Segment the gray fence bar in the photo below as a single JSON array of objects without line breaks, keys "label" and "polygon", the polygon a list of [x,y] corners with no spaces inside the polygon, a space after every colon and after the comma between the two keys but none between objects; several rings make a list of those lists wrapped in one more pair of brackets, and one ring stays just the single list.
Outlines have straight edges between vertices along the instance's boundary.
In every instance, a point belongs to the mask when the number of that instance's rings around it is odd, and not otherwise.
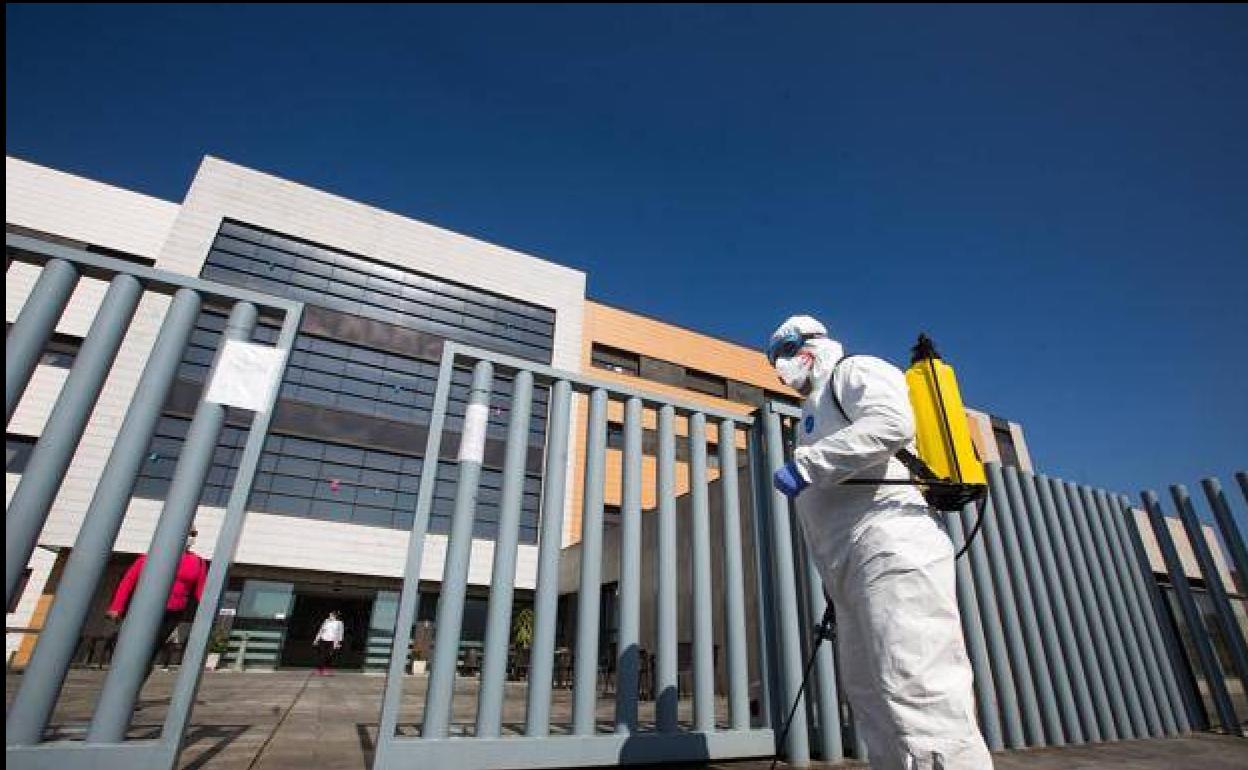
[{"label": "gray fence bar", "polygon": [[408,657],[411,635],[419,604],[419,583],[423,565],[424,542],[428,529],[437,480],[442,436],[454,372],[453,357],[444,354],[440,367],[421,469],[417,501],[406,555],[403,586],[401,591],[379,721],[376,766],[384,768],[388,756],[393,748],[403,691],[404,673]]},{"label": "gray fence bar", "polygon": [[1205,585],[1230,656],[1232,666],[1248,693],[1248,650],[1241,629],[1202,527],[1187,491],[1183,485],[1173,485],[1171,492],[1201,570]]},{"label": "gray fence bar", "polygon": [[729,707],[729,724],[733,730],[749,729],[750,721],[744,576],[736,441],[737,434],[735,421],[724,420],[719,423],[718,446],[723,528],[724,570],[724,618]]},{"label": "gray fence bar", "polygon": [[105,466],[70,555],[59,582],[56,597],[7,717],[6,742],[10,745],[32,745],[39,742],[55,705],[96,589],[107,564],[146,452],[200,308],[200,298],[195,292],[185,288],[177,293],[161,328]]},{"label": "gray fence bar", "polygon": [[1124,631],[1133,672],[1132,677],[1137,686],[1147,725],[1147,733],[1155,737],[1163,737],[1167,731],[1157,699],[1157,695],[1164,695],[1164,688],[1149,646],[1143,636],[1143,619],[1135,593],[1127,558],[1113,523],[1114,516],[1108,494],[1098,489],[1093,495],[1096,506],[1092,513],[1094,526],[1105,540],[1111,559],[1104,564],[1116,604],[1127,621]]},{"label": "gray fence bar", "polygon": [[142,293],[141,284],[130,275],[119,275],[113,278],[68,376],[29,459],[27,466],[6,509],[6,600],[11,605],[57,492],[63,480],[128,328]]},{"label": "gray fence bar", "polygon": [[757,658],[759,666],[758,677],[758,702],[762,725],[769,727],[780,723],[785,715],[776,713],[783,707],[775,695],[778,691],[777,648],[775,597],[770,569],[773,562],[769,546],[767,506],[771,503],[772,487],[765,479],[766,469],[763,450],[763,425],[761,419],[748,431],[747,452],[752,503],[751,530],[754,539],[755,577],[754,588],[757,592],[758,603],[755,615],[755,623],[759,644]]},{"label": "gray fence bar", "polygon": [[1120,516],[1117,521],[1124,544],[1134,557],[1130,559],[1136,582],[1142,594],[1141,603],[1150,640],[1164,680],[1175,725],[1179,733],[1186,734],[1192,729],[1192,721],[1203,713],[1203,704],[1199,703],[1195,682],[1188,677],[1184,653],[1178,640],[1172,633],[1169,608],[1153,573],[1151,564],[1140,534],[1135,514],[1128,498],[1124,495],[1117,499]]},{"label": "gray fence bar", "polygon": [[[779,628],[778,643],[775,651],[780,671],[778,701],[785,714],[800,691],[802,676],[800,613],[797,598],[797,577],[793,557],[794,551],[788,499],[774,488],[771,493],[771,540],[769,547],[771,552],[774,595],[776,599],[776,623]],[[763,409],[762,417],[766,449],[765,480],[770,485],[772,476],[785,462],[780,416],[770,404]],[[788,733],[784,753],[787,763],[796,766],[807,766],[810,759],[808,730],[805,720],[795,718]],[[805,713],[804,697],[797,707],[798,714]]]},{"label": "gray fence bar", "polygon": [[1239,586],[1230,587],[1241,595],[1248,595],[1248,553],[1243,535],[1235,522],[1226,496],[1221,487],[1219,480],[1215,478],[1202,479],[1202,486],[1230,555],[1240,582]]},{"label": "gray fence bar", "polygon": [[[973,580],[968,555],[955,561],[957,600],[968,656],[972,666],[979,724],[990,751],[1004,749],[999,710],[989,658],[986,639],[979,613],[976,587]],[[963,528],[961,515],[967,513],[966,509],[961,513],[950,513],[944,520],[955,551],[960,550],[966,542],[966,533]],[[975,509],[973,505],[968,507],[972,514]]]},{"label": "gray fence bar", "polygon": [[[996,514],[990,499],[985,499],[982,513],[983,523],[968,552],[975,590],[976,613],[983,626],[992,678],[1002,726],[1002,739],[1006,747],[1014,749],[1024,748],[1026,742],[1017,690],[1002,622],[1002,603],[1009,599],[996,600],[998,592],[987,553],[987,521]],[[969,535],[975,525],[970,508],[962,511],[962,529]],[[1002,590],[1008,594],[1008,586],[1002,586]]]},{"label": "gray fence bar", "polygon": [[1241,491],[1246,503],[1248,503],[1248,472],[1240,471],[1235,473],[1235,477],[1240,487]]},{"label": "gray fence bar", "polygon": [[1054,604],[1054,612],[1067,663],[1083,736],[1087,741],[1098,742],[1102,740],[1097,711],[1102,708],[1108,712],[1109,706],[1100,670],[1094,656],[1091,639],[1079,597],[1080,587],[1076,584],[1068,550],[1060,526],[1050,480],[1046,476],[1032,477],[1025,477],[1029,491],[1029,500],[1034,490],[1036,507],[1031,520]]},{"label": "gray fence bar", "polygon": [[[819,755],[822,762],[833,762],[843,757],[843,745],[835,661],[831,643],[821,643],[815,657],[814,682],[807,685],[807,692],[814,694],[809,703],[815,708]],[[823,588],[823,582],[808,548],[803,547],[801,551],[803,555],[802,562],[806,568],[806,596],[809,613],[807,627],[813,630],[821,621],[827,605],[827,598]]]},{"label": "gray fence bar", "polygon": [[1156,619],[1148,612],[1150,608],[1144,580],[1152,580],[1152,575],[1142,576],[1131,544],[1124,531],[1124,512],[1119,498],[1107,497],[1104,501],[1106,530],[1122,576],[1124,592],[1139,641],[1140,648],[1148,676],[1149,694],[1157,710],[1163,735],[1177,735],[1179,731],[1175,717],[1175,705],[1171,701],[1171,694],[1164,669],[1166,663],[1155,625]]},{"label": "gray fence bar", "polygon": [[1026,586],[1020,608],[1023,618],[1030,619],[1024,626],[1042,709],[1042,714],[1051,747],[1063,745],[1069,740],[1065,729],[1072,723],[1078,724],[1072,695],[1064,666],[1060,665],[1063,658],[1056,634],[1056,623],[1052,615],[1051,602],[1028,520],[1030,513],[1023,495],[1016,467],[998,468],[1003,473],[1009,505],[1003,512],[1003,529],[1014,544],[1013,549],[1007,541],[1007,551],[1012,561],[1018,558],[1019,574]]},{"label": "gray fence bar", "polygon": [[74,291],[79,275],[75,267],[65,260],[53,259],[45,265],[6,338],[6,425],[12,417],[47,344],[53,333]]},{"label": "gray fence bar", "polygon": [[[225,419],[225,406],[201,399],[190,425],[138,584],[118,636],[116,648],[87,737],[88,742],[115,743],[124,740],[139,692],[148,672],[150,657],[166,607],[167,601],[199,503]],[[253,304],[239,302],[231,311],[207,381],[210,383],[227,340],[250,340],[258,312]]]},{"label": "gray fence bar", "polygon": [[677,538],[675,480],[675,449],[674,408],[668,405],[660,408],[658,423],[659,436],[657,469],[658,499],[657,651],[656,668],[656,705],[657,727],[660,732],[674,732],[678,726],[678,669]]},{"label": "gray fence bar", "polygon": [[568,380],[557,380],[551,389],[547,435],[537,586],[534,605],[534,633],[530,656],[530,669],[527,699],[526,736],[541,737],[549,735],[549,723],[558,601],[559,561],[562,542],[570,418],[571,388]]},{"label": "gray fence bar", "polygon": [[507,675],[513,598],[521,507],[525,476],[525,465],[528,453],[528,439],[533,392],[533,375],[527,371],[520,371],[514,377],[506,449],[498,531],[495,546],[478,705],[476,728],[476,737],[496,737],[500,735],[504,691]]},{"label": "gray fence bar", "polygon": [[619,613],[616,659],[616,697],[615,730],[617,734],[631,735],[638,728],[638,702],[640,667],[640,639],[642,544],[641,496],[642,492],[642,401],[634,396],[625,402],[620,537]]},{"label": "gray fence bar", "polygon": [[1039,618],[1047,655],[1052,663],[1054,683],[1066,739],[1072,743],[1083,744],[1086,740],[1075,696],[1075,686],[1068,660],[1079,666],[1078,655],[1066,612],[1066,607],[1050,544],[1043,523],[1043,516],[1033,474],[1006,468],[1007,481],[1012,493],[1021,492],[1023,506],[1017,508],[1019,529],[1023,536],[1023,545],[1040,614]]},{"label": "gray fence bar", "polygon": [[689,417],[690,479],[692,538],[693,635],[694,729],[699,732],[712,732],[715,728],[715,709],[714,640],[712,607],[713,601],[711,567],[709,506],[707,482],[706,417],[702,412],[696,412]]},{"label": "gray fence bar", "polygon": [[1068,501],[1075,525],[1076,538],[1079,542],[1085,567],[1084,576],[1090,581],[1084,585],[1101,661],[1107,672],[1107,681],[1111,683],[1109,693],[1118,736],[1127,740],[1142,736],[1137,727],[1134,713],[1138,713],[1142,723],[1142,714],[1131,678],[1130,668],[1125,659],[1125,646],[1120,635],[1120,620],[1114,616],[1114,608],[1101,567],[1109,556],[1098,549],[1092,534],[1090,520],[1082,495],[1085,489],[1068,481],[1066,487]]},{"label": "gray fence bar", "polygon": [[608,396],[605,390],[594,388],[590,398],[587,451],[583,498],[580,585],[578,603],[573,692],[573,733],[580,736],[593,735],[596,731],[597,674],[599,658],[599,627],[603,538],[603,509]]},{"label": "gray fence bar", "polygon": [[1095,564],[1094,581],[1099,580],[1109,598],[1108,604],[1116,621],[1110,626],[1111,634],[1110,639],[1117,656],[1117,661],[1135,737],[1144,738],[1150,734],[1151,727],[1145,713],[1145,694],[1142,685],[1145,675],[1140,661],[1138,645],[1134,641],[1134,632],[1114,566],[1113,555],[1106,538],[1099,511],[1096,492],[1088,487],[1080,487],[1087,524],[1092,534],[1094,546],[1098,557]]},{"label": "gray fence bar", "polygon": [[1234,734],[1241,734],[1241,727],[1228,691],[1208,632],[1204,625],[1201,613],[1193,595],[1159,501],[1155,493],[1147,491],[1141,495],[1169,573],[1170,582],[1184,616],[1192,643],[1195,648],[1223,729]]},{"label": "gray fence bar", "polygon": [[[178,679],[173,692],[161,736],[174,754],[181,749],[200,683],[210,636],[225,588],[228,572],[235,556],[245,522],[246,512],[280,388],[273,388],[266,408],[253,416],[225,513],[213,550],[213,556],[205,581],[205,586],[186,641]],[[286,310],[276,346],[283,354],[282,366],[275,376],[279,383],[284,376],[302,317],[302,305],[296,305]]]},{"label": "gray fence bar", "polygon": [[[1007,551],[1006,543],[1012,543],[1017,548],[1012,529],[1005,529],[1011,518],[1007,496],[999,466],[990,463],[985,466],[989,481],[989,489],[996,515],[986,518],[980,535],[985,538],[1000,612],[1004,620],[1004,630],[1028,746],[1045,746],[1046,740],[1035,676],[1035,664],[1031,659],[1020,615],[1020,605],[1024,597],[1028,597],[1026,586],[1015,581],[1023,566],[1018,555]],[[1035,645],[1036,651],[1040,651],[1038,640]]]},{"label": "gray fence bar", "polygon": [[475,365],[458,458],[458,474],[453,515],[447,546],[447,552],[437,611],[435,649],[430,671],[425,704],[422,737],[442,738],[447,736],[451,713],[461,634],[478,488],[483,459],[482,454],[494,367],[489,361],[480,361]]},{"label": "gray fence bar", "polygon": [[1092,578],[1088,562],[1090,551],[1086,549],[1075,520],[1081,513],[1076,512],[1073,503],[1078,497],[1075,487],[1057,479],[1051,479],[1050,483],[1059,516],[1064,545],[1063,551],[1069,555],[1075,579],[1068,595],[1074,598],[1076,628],[1082,626],[1090,631],[1092,644],[1080,647],[1085,651],[1085,670],[1091,674],[1094,700],[1101,734],[1106,741],[1115,741],[1128,736],[1119,730],[1118,723],[1125,718],[1126,706],[1119,679],[1116,674],[1102,612],[1092,587]]}]

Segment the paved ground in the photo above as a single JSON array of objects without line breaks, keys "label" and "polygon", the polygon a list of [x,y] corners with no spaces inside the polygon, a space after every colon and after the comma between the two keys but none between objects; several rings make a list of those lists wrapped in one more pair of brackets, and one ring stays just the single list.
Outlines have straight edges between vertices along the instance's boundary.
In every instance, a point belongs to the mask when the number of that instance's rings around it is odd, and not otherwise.
[{"label": "paved ground", "polygon": [[[206,673],[181,766],[182,770],[368,770],[376,732],[382,677],[356,674],[315,677],[297,670],[274,673]],[[997,770],[1217,770],[1248,769],[1248,739],[1203,734],[1182,739],[1125,742],[1098,746],[1005,753],[996,757]],[[81,736],[102,680],[101,671],[72,671],[54,719],[54,734],[65,737]],[[175,674],[156,671],[143,692],[132,735],[149,737],[162,721]],[[475,680],[458,681],[452,732],[470,731],[475,714]],[[524,717],[524,685],[509,685],[504,711],[505,732],[518,732]],[[426,678],[410,677],[401,722],[409,726],[418,723]],[[556,690],[551,717],[557,723],[571,720],[568,692]],[[708,767],[732,770],[764,770],[769,762],[719,763]],[[611,702],[603,698],[598,713],[605,726],[611,714]],[[6,681],[6,699],[11,698],[20,677],[11,674]],[[653,704],[646,704],[640,713],[643,723],[653,718]],[[681,717],[686,721],[692,716],[689,703],[683,703]],[[852,761],[836,767],[864,767]],[[727,716],[721,703],[720,718]]]}]

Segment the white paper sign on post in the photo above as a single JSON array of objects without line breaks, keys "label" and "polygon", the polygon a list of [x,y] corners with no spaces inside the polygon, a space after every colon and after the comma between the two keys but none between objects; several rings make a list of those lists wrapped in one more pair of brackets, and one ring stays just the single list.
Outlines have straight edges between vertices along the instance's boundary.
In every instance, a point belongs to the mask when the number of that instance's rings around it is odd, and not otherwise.
[{"label": "white paper sign on post", "polygon": [[467,408],[461,438],[461,443],[458,458],[461,462],[465,461],[483,463],[485,442],[488,422],[488,406],[484,404],[470,404]]},{"label": "white paper sign on post", "polygon": [[279,383],[279,377],[285,358],[285,351],[277,348],[235,340],[226,340],[205,396],[206,401],[261,413],[268,409],[273,392]]}]

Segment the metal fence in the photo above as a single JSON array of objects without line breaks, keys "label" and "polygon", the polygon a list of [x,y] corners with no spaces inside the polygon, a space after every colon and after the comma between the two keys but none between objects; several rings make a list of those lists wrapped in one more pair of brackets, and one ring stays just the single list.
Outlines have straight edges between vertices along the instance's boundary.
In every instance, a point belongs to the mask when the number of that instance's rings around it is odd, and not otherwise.
[{"label": "metal fence", "polygon": [[[749,709],[748,655],[746,620],[746,564],[757,556],[743,544],[738,473],[738,428],[749,429],[753,419],[450,343],[445,346],[426,449],[381,713],[374,770],[419,766],[479,768],[565,767],[771,756],[775,737],[764,721],[752,725]],[[514,378],[509,425],[506,434],[502,513],[496,542],[475,725],[451,731],[451,715],[471,545],[472,525],[492,379],[501,373]],[[411,627],[417,615],[418,590],[437,465],[445,461],[442,442],[454,368],[472,367],[473,381],[456,461],[458,470],[454,512],[437,609],[436,634],[420,727],[399,724]],[[523,726],[501,723],[516,559],[516,532],[533,388],[550,388],[534,623]],[[553,724],[551,712],[565,499],[574,393],[588,400],[588,420],[579,427],[586,446],[569,723]],[[656,555],[655,720],[644,724],[639,718],[642,658],[641,650],[643,423],[647,417],[657,426],[657,511]],[[623,405],[617,640],[608,648],[599,637],[604,554],[604,504],[609,404],[613,399]],[[677,572],[686,558],[690,568],[692,647],[692,720],[682,725],[679,719]],[[712,548],[721,554],[727,721],[716,719]],[[691,527],[687,553],[677,556],[677,420],[685,425]],[[708,421],[717,440],[722,541],[712,543],[708,475]],[[599,660],[606,648],[614,674],[614,710],[604,721],[598,713]]]},{"label": "metal fence", "polygon": [[[798,410],[773,402],[746,416],[447,342],[443,351],[379,718],[374,770],[431,765],[483,769],[633,764],[763,757],[779,752],[794,766],[865,755],[837,686],[838,659],[831,644],[818,648],[811,681],[782,747],[777,729],[798,692],[825,596],[788,500],[772,488],[771,476],[785,461]],[[107,280],[110,286],[6,512],[6,592],[10,601],[144,291],[173,297],[60,580],[53,604],[7,718],[6,757],[21,768],[172,768],[183,742],[213,620],[235,550],[272,409],[255,415],[165,723],[157,739],[127,739],[128,728],[184,539],[193,519],[224,418],[224,406],[200,401],[151,545],[149,558],[84,740],[46,740],[46,730],[94,593],[122,523],[137,474],[197,315],[206,302],[231,309],[225,339],[249,340],[259,311],[282,318],[278,349],[291,350],[302,305],[16,236],[6,236],[7,257],[45,268],[6,342],[6,412],[9,419],[80,277]],[[1234,674],[1248,691],[1248,647],[1189,497],[1180,486],[1172,490],[1214,612],[1202,615],[1155,494],[1143,496],[1182,616],[1183,634],[1156,579],[1128,499],[1104,491],[989,463],[989,495],[981,512],[971,508],[944,518],[955,545],[961,545],[982,513],[983,529],[957,567],[957,593],[984,736],[993,750],[1171,736],[1210,726],[1197,679],[1206,681],[1220,727],[1238,734],[1241,725],[1206,622],[1211,616]],[[452,719],[479,483],[489,441],[502,459],[501,515],[494,546],[486,629],[472,725]],[[406,665],[420,598],[420,579],[439,463],[454,463],[458,478],[438,604],[433,653],[418,726],[403,718]],[[532,451],[543,453],[544,474],[533,625],[522,721],[504,722],[521,503],[526,462]],[[586,447],[574,587],[564,610],[575,616],[569,672],[556,665],[556,626],[572,553],[562,543],[574,437]],[[1243,541],[1218,482],[1206,479],[1205,491],[1241,580],[1248,567]],[[621,501],[618,525],[604,527],[608,451],[619,451]],[[490,433],[491,383],[500,376],[512,380],[506,431]],[[609,577],[616,577],[618,629],[612,645],[600,637],[601,592]],[[447,427],[455,370],[473,371],[464,424]],[[529,419],[537,390],[549,391],[545,443],[535,447]],[[599,664],[605,650],[613,677],[609,715],[599,714]],[[554,687],[568,681],[567,720],[553,718]],[[682,702],[681,634],[687,634],[690,702]],[[622,412],[622,441],[609,450],[610,409]],[[643,606],[652,625],[653,667],[643,652]],[[642,510],[646,489],[656,492],[653,510]],[[585,421],[573,415],[578,398],[588,406]]]},{"label": "metal fence", "polygon": [[230,311],[224,340],[250,340],[260,312],[282,320],[277,348],[289,352],[300,320],[303,305],[23,237],[6,234],[6,259],[43,266],[39,277],[6,340],[6,422],[11,419],[43,352],[81,277],[107,281],[108,288],[6,510],[6,597],[10,603],[142,298],[148,292],[172,297],[59,581],[55,598],[6,718],[6,760],[21,768],[114,768],[121,770],[172,768],[180,751],[203,665],[210,629],[242,528],[244,513],[272,411],[272,405],[254,416],[165,722],[157,739],[127,740],[129,727],[185,541],[192,524],[225,416],[225,406],[200,400],[149,548],[148,558],[119,634],[109,670],[84,740],[45,740],[45,733],[78,642],[94,592],[106,566],[131,497],[132,490],[198,314],[206,304]]}]

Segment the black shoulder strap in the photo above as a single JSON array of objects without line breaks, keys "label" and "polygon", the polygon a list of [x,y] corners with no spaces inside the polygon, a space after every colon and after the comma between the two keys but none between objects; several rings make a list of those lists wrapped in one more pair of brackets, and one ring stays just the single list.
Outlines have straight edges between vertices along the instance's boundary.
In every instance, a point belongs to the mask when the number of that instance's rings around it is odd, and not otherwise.
[{"label": "black shoulder strap", "polygon": [[[941,480],[922,459],[904,447],[896,452],[895,456],[910,472],[914,476],[923,480]],[[848,423],[853,423],[843,406],[836,391],[836,375],[842,363],[856,355],[845,355],[835,364],[829,380],[828,391],[834,404]]]}]

